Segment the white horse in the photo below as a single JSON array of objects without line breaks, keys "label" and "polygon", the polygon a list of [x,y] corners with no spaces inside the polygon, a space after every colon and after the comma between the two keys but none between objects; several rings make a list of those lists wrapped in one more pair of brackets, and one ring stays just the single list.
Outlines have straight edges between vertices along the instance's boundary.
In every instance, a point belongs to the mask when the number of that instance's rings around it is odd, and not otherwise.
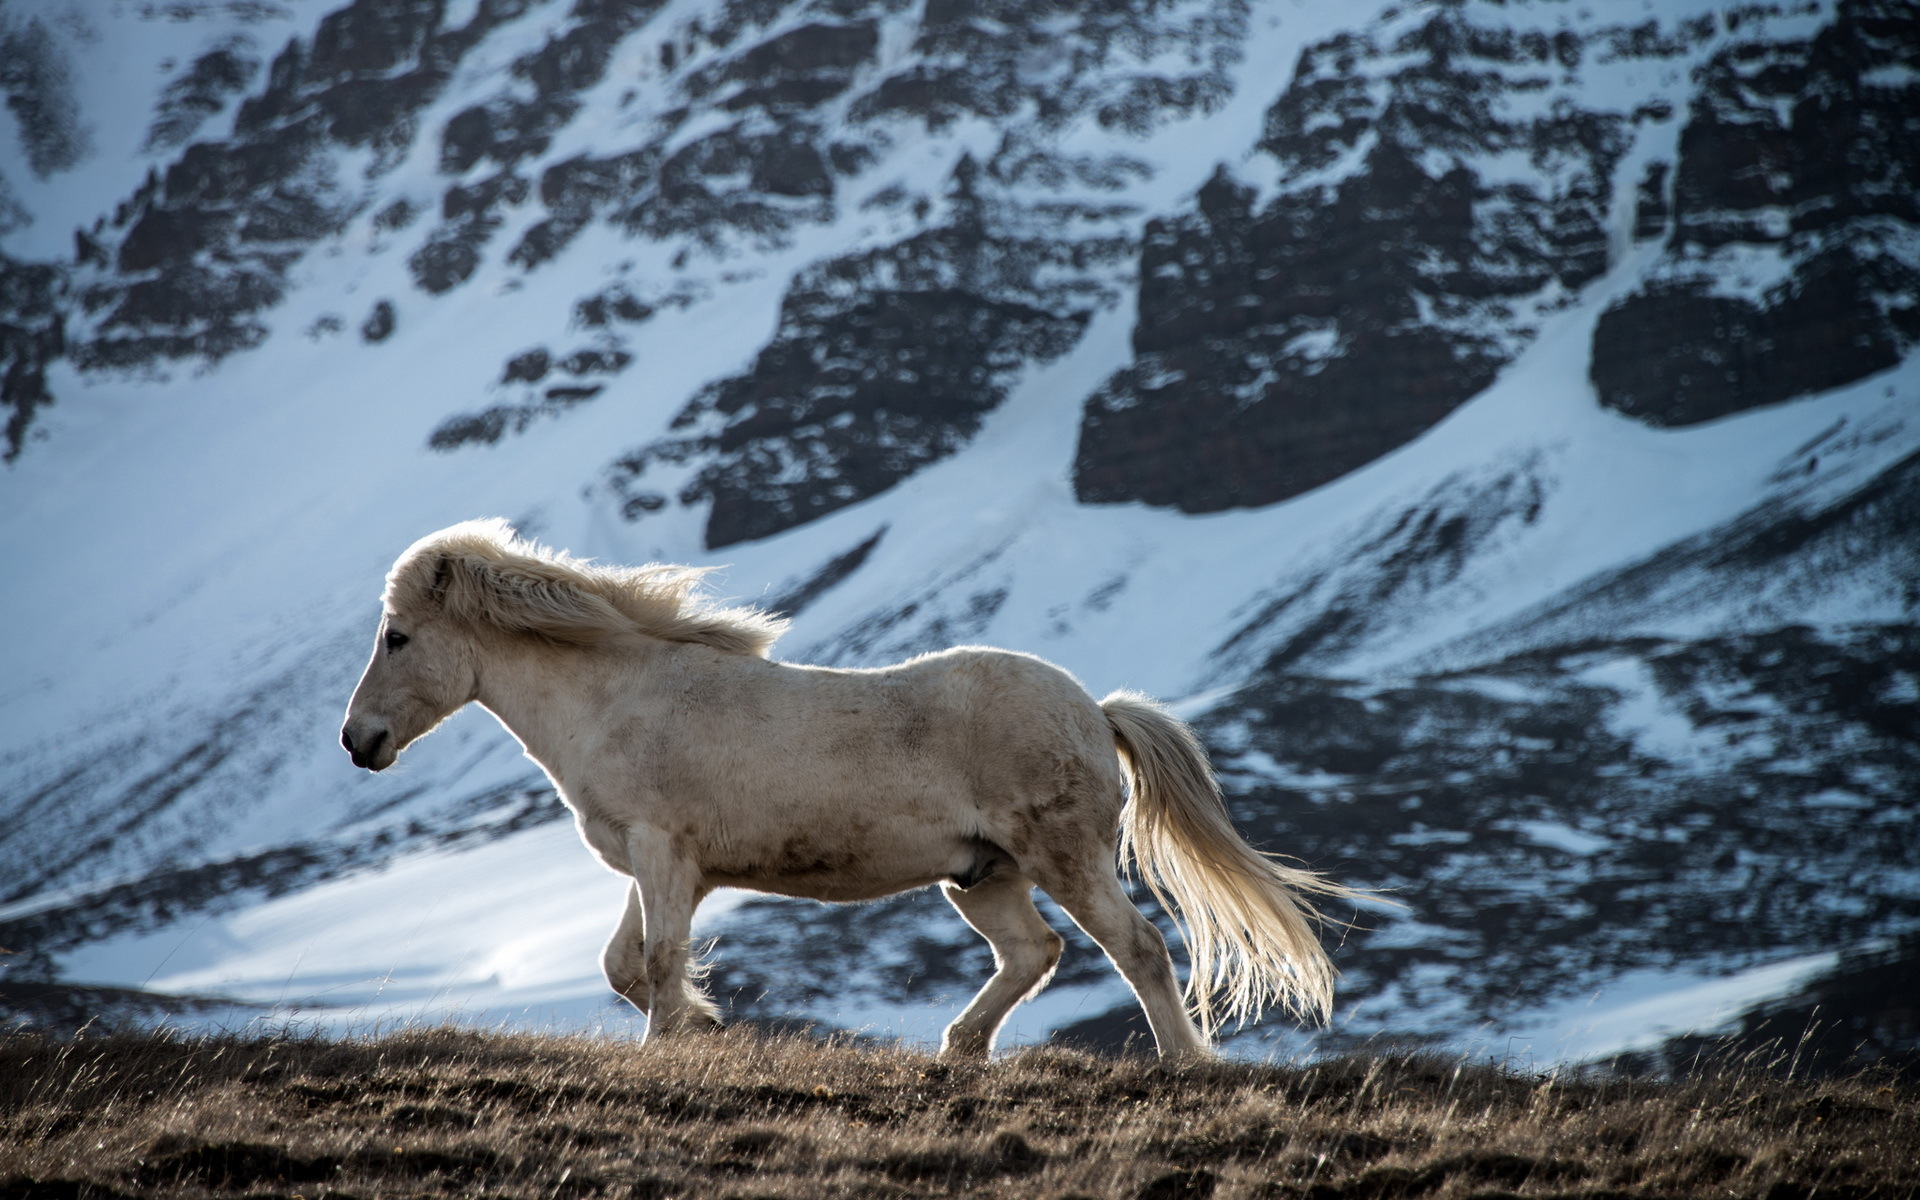
[{"label": "white horse", "polygon": [[[1040,885],[1108,955],[1142,1004],[1161,1055],[1203,1054],[1218,1017],[1249,1019],[1273,1001],[1321,1018],[1330,1010],[1333,972],[1301,892],[1349,898],[1358,894],[1255,852],[1234,832],[1203,749],[1188,727],[1143,695],[1117,691],[1098,704],[1068,672],[1030,655],[980,647],[955,648],[882,669],[845,670],[771,662],[765,656],[786,623],[760,610],[715,608],[695,594],[702,570],[671,566],[603,567],[531,545],[498,520],[461,523],[414,543],[389,572],[374,654],[351,700],[340,739],[356,765],[377,771],[468,701],[492,712],[552,779],[589,847],[608,868],[632,878],[626,911],[602,957],[610,986],[649,1016],[649,1036],[718,1022],[717,1010],[690,979],[688,941],[694,908],[713,888],[734,887],[826,901],[862,901],[934,884],[993,948],[996,972],[944,1034],[943,1056],[985,1057],[1008,1013],[1049,979],[1064,945],[1032,903]],[[1196,1023],[1183,1004],[1163,937],[1129,900],[1116,875],[1116,851],[1140,865],[1157,896],[1186,919]]]}]

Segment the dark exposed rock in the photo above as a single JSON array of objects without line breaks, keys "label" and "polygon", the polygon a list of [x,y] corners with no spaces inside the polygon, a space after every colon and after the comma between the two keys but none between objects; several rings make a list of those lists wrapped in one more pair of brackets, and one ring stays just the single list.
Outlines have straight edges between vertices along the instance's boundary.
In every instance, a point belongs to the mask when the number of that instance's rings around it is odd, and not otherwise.
[{"label": "dark exposed rock", "polygon": [[[89,310],[106,314],[76,341],[74,362],[87,369],[137,367],[165,358],[216,357],[258,345],[268,332],[259,316],[285,294],[288,271],[314,242],[339,232],[357,211],[358,197],[337,175],[332,151],[341,146],[372,148],[378,172],[413,140],[415,114],[439,94],[458,60],[485,31],[518,12],[510,0],[488,0],[464,29],[442,28],[442,0],[356,0],[320,20],[310,46],[295,38],[273,59],[263,86],[239,105],[231,137],[188,145],[159,178],[124,204],[98,240],[113,244],[114,275],[89,283],[82,296]],[[186,79],[222,86],[245,70],[229,48],[226,60],[211,56],[196,64]],[[177,97],[183,114],[205,108],[207,90],[194,84]],[[458,273],[458,247],[437,254],[435,280]]]},{"label": "dark exposed rock", "polygon": [[54,401],[46,382],[46,367],[66,351],[65,316],[60,307],[67,282],[61,270],[50,265],[20,262],[0,253],[0,409],[5,409],[5,448],[0,460],[13,461],[20,453],[36,410]]},{"label": "dark exposed rock", "polygon": [[1725,48],[1706,65],[1680,142],[1667,261],[1650,283],[1603,314],[1595,330],[1591,374],[1603,404],[1661,427],[1687,425],[1832,388],[1894,366],[1920,338],[1920,12],[1896,0],[1845,0],[1828,25],[1809,40],[1743,40]]},{"label": "dark exposed rock", "polygon": [[659,163],[656,185],[639,201],[617,215],[622,226],[660,240],[687,233],[710,242],[726,231],[744,231],[773,242],[797,224],[827,222],[834,215],[832,174],[820,148],[821,129],[797,120],[771,129],[753,128],[746,121],[690,142]]},{"label": "dark exposed rock", "polygon": [[383,298],[375,304],[360,329],[363,340],[370,344],[384,341],[394,333],[396,325],[396,314],[392,302]]},{"label": "dark exposed rock", "polygon": [[[1224,171],[1201,189],[1191,212],[1149,222],[1142,250],[1134,360],[1088,400],[1074,474],[1078,497],[1091,502],[1145,501],[1200,512],[1276,502],[1328,482],[1417,436],[1488,384],[1550,311],[1605,268],[1612,170],[1628,143],[1634,115],[1548,100],[1582,61],[1581,38],[1477,24],[1461,9],[1444,7],[1398,35],[1344,34],[1306,49],[1289,88],[1268,112],[1261,149],[1281,170],[1281,193],[1264,206]],[[1494,163],[1522,155],[1536,171],[1529,179],[1499,178]]]},{"label": "dark exposed rock", "polygon": [[[920,99],[913,87],[922,65],[911,65],[854,95],[857,73],[873,64],[880,28],[867,5],[846,2],[832,10],[836,20],[812,19],[755,44],[744,37],[749,28],[770,24],[783,5],[738,3],[724,7],[695,38],[730,51],[683,72],[678,91],[688,104],[656,116],[653,140],[618,154],[557,163],[542,178],[540,196],[551,216],[531,227],[509,257],[525,268],[547,262],[593,219],[604,216],[634,233],[660,239],[687,237],[714,247],[742,233],[758,244],[779,244],[798,226],[834,218],[836,177],[855,174],[875,159],[886,134],[859,130],[834,134],[822,117],[844,96],[858,121],[903,112],[942,125],[955,111],[1003,112],[1031,100],[1053,123],[1102,104],[1127,113],[1142,131],[1172,115],[1201,111],[1223,100],[1244,17],[1234,5],[1201,6],[1177,14],[1143,13],[1127,7],[932,5],[923,15],[914,50],[927,58],[957,63],[951,94]],[[1160,61],[1184,53],[1192,69],[1149,101],[1139,99],[1154,77],[1121,69],[1126,58]],[[449,169],[476,161],[477,147],[496,144],[492,103],[468,118]],[[736,113],[736,122],[682,144],[673,144],[674,132],[699,110]],[[1042,81],[1031,76],[1037,55],[1075,65]],[[669,40],[661,45],[661,66],[670,73],[682,64],[682,45]],[[605,310],[589,301],[582,309],[601,319]]]},{"label": "dark exposed rock", "polygon": [[1642,241],[1660,236],[1667,231],[1671,216],[1671,204],[1667,193],[1671,172],[1670,164],[1657,161],[1649,164],[1637,188],[1634,225],[1634,238]]},{"label": "dark exposed rock", "polygon": [[[497,388],[519,396],[513,402],[497,404],[479,412],[455,416],[442,423],[429,437],[429,447],[442,452],[469,446],[494,444],[508,434],[522,432],[538,420],[558,415],[601,394],[606,384],[586,381],[589,376],[618,374],[634,361],[631,354],[612,345],[582,347],[557,361],[544,346],[518,354],[507,361]],[[548,383],[556,372],[575,381]]]},{"label": "dark exposed rock", "polygon": [[1129,249],[1123,238],[1061,239],[1059,228],[1033,224],[1033,214],[995,204],[981,194],[994,184],[969,158],[955,173],[952,222],[878,250],[832,260],[801,272],[784,300],[779,331],[748,372],[707,388],[674,422],[684,435],[637,451],[616,464],[611,481],[629,518],[657,509],[663,498],[637,485],[651,463],[704,461],[677,498],[685,505],[711,501],[706,540],[711,548],[769,535],[874,495],[964,445],[1027,364],[1057,357],[1076,343],[1093,309],[1112,295],[1102,275]]},{"label": "dark exposed rock", "polygon": [[[341,173],[341,147],[372,150],[365,179],[375,182],[422,137],[435,139],[447,183],[436,220],[406,252],[416,285],[435,295],[474,277],[510,212],[535,201],[545,208],[505,256],[525,270],[549,262],[595,219],[648,239],[686,239],[724,255],[732,244],[783,245],[796,227],[836,217],[838,180],[869,169],[892,143],[888,130],[842,121],[847,106],[865,104],[869,116],[913,108],[872,102],[883,21],[899,18],[896,5],[849,0],[813,7],[795,21],[781,0],[739,0],[661,35],[658,55],[669,104],[636,123],[632,145],[528,169],[606,76],[617,46],[651,22],[660,0],[575,0],[507,70],[507,83],[430,131],[415,125],[483,35],[530,12],[525,0],[484,0],[455,28],[443,0],[353,0],[320,18],[310,39],[292,39],[263,68],[244,37],[210,45],[165,91],[151,134],[156,149],[185,143],[210,115],[233,106],[232,133],[189,145],[78,246],[86,274],[74,288],[90,319],[69,324],[82,370],[142,367],[167,358],[216,357],[261,344],[292,267],[314,243],[337,236],[371,204],[376,234],[407,228],[420,212],[412,198],[386,196]],[[944,104],[977,113],[1029,102],[1048,129],[1092,111],[1104,122],[1143,132],[1170,117],[1208,110],[1226,98],[1246,14],[1227,0],[1143,11],[1129,5],[933,6],[917,16],[916,63],[963,64],[966,77],[921,116],[938,124]],[[1066,316],[1054,306],[1036,318],[998,296],[969,313],[941,314],[939,298],[923,291],[918,303],[901,295],[877,300],[880,323],[916,336],[985,338],[984,358],[1004,377],[1029,343],[1056,354],[1061,337],[1035,331]],[[578,304],[583,325],[645,320],[660,300],[619,282]],[[681,138],[678,131],[696,115],[709,122],[701,136]],[[977,412],[949,430],[948,449],[966,437]],[[527,400],[547,413],[572,393]]]},{"label": "dark exposed rock", "polygon": [[337,313],[323,313],[310,324],[305,332],[310,340],[318,341],[324,338],[336,336],[345,329],[345,319]]},{"label": "dark exposed rock", "polygon": [[815,107],[845,91],[852,84],[854,71],[869,61],[878,47],[878,27],[874,21],[866,20],[843,24],[810,23],[782,33],[738,55],[692,74],[686,82],[686,92],[697,100],[726,90],[722,106],[736,110],[755,107],[771,112]]},{"label": "dark exposed rock", "polygon": [[[1920,895],[1897,865],[1915,852],[1910,811],[1920,758],[1905,733],[1920,716],[1911,693],[1920,641],[1907,625],[1820,631],[1789,627],[1763,634],[1679,642],[1652,639],[1559,647],[1465,671],[1380,687],[1270,674],[1207,722],[1244,827],[1259,830],[1270,846],[1318,863],[1348,862],[1357,876],[1393,886],[1414,920],[1449,929],[1448,938],[1404,942],[1392,932],[1348,941],[1342,967],[1360,995],[1395,986],[1417,1006],[1444,1000],[1414,981],[1423,973],[1474,963],[1470,1005],[1480,1013],[1564,995],[1568,983],[1703,955],[1734,964],[1865,940],[1920,923]],[[1683,732],[1643,730],[1623,713],[1636,703],[1673,714]]]},{"label": "dark exposed rock", "polygon": [[775,614],[790,617],[798,614],[827,592],[844,581],[862,567],[888,530],[884,525],[871,536],[842,554],[836,555],[810,576],[793,582],[779,590],[773,598],[762,603],[761,607]]},{"label": "dark exposed rock", "polygon": [[[1213,4],[1145,10],[1123,2],[1096,3],[934,0],[926,5],[913,47],[919,58],[858,96],[850,111],[856,122],[906,115],[937,130],[967,115],[998,121],[1028,111],[1042,127],[1056,127],[1084,113],[1093,113],[1101,123],[1143,133],[1171,119],[1213,110],[1231,94],[1230,68],[1238,58],[1247,18],[1244,5]],[[1161,75],[1167,63],[1179,63],[1185,70]]]},{"label": "dark exposed rock", "polygon": [[254,348],[264,341],[268,330],[252,315],[278,302],[284,293],[284,273],[298,255],[263,255],[240,268],[218,269],[191,264],[180,265],[127,285],[118,294],[94,292],[86,300],[115,300],[113,309],[97,325],[95,335],[72,347],[72,359],[83,369],[129,369],[151,364],[156,359],[200,358],[215,361],[237,351]]},{"label": "dark exposed rock", "polygon": [[507,362],[502,379],[503,384],[517,381],[536,382],[545,377],[551,365],[551,355],[543,348],[537,348],[514,357]]},{"label": "dark exposed rock", "polygon": [[[662,239],[687,234],[710,244],[735,231],[775,241],[798,224],[832,219],[833,170],[852,171],[864,160],[862,147],[831,147],[819,123],[805,115],[844,91],[877,45],[877,28],[871,20],[803,25],[684,74],[677,91],[691,103],[739,114],[737,123],[673,148],[668,141],[692,111],[687,105],[657,116],[641,144],[604,157],[578,156],[547,168],[537,195],[550,214],[529,228],[507,258],[529,270],[551,260],[594,219],[607,215],[631,232]],[[619,3],[577,8],[580,23],[514,64],[515,75],[536,85],[530,100],[517,89],[463,111],[450,121],[443,137],[442,170],[459,175],[486,158],[507,167],[546,149],[552,135],[578,108],[577,94],[603,77],[613,44],[649,17],[657,4]],[[735,5],[733,17],[748,19]]]},{"label": "dark exposed rock", "polygon": [[1084,320],[950,290],[927,290],[869,298],[816,324],[799,315],[783,332],[790,334],[761,353],[752,372],[704,394],[701,412],[724,423],[718,433],[658,454],[659,458],[715,450],[718,458],[680,498],[686,503],[713,500],[706,541],[712,549],[779,531],[880,492],[921,466],[953,453],[977,430],[981,417],[1002,399],[1011,376],[1030,360],[1057,357],[1077,339]]},{"label": "dark exposed rock", "polygon": [[[528,198],[528,185],[512,169],[523,160],[545,152],[555,133],[579,110],[580,94],[603,79],[615,47],[660,7],[659,0],[605,0],[574,5],[569,22],[536,50],[517,59],[509,70],[515,84],[493,98],[455,114],[441,133],[440,167],[448,175],[463,175],[485,160],[498,165],[494,180],[514,179],[514,188],[493,187],[478,195],[458,184],[450,188],[443,206],[448,218],[413,259],[417,283],[429,292],[441,292],[467,279],[478,265],[480,251],[500,222],[500,208],[519,205]],[[555,214],[529,230],[508,257],[516,264],[529,269],[551,259],[580,231],[623,176],[650,170],[649,149],[602,162],[582,157],[547,169],[540,183],[540,198]]]},{"label": "dark exposed rock", "polygon": [[91,134],[81,120],[66,51],[36,16],[16,24],[0,19],[0,91],[14,120],[24,160],[35,174],[44,177],[73,167],[91,151]]},{"label": "dark exposed rock", "polygon": [[594,374],[614,374],[624,370],[632,361],[632,356],[623,350],[608,348],[586,348],[574,352],[558,364],[559,369],[576,376]]},{"label": "dark exposed rock", "polygon": [[262,65],[254,54],[251,40],[242,35],[228,38],[195,59],[191,66],[165,89],[146,139],[146,148],[152,150],[183,146],[201,127],[206,120],[226,107],[229,97],[246,89]]},{"label": "dark exposed rock", "polygon": [[419,215],[419,211],[413,204],[403,197],[394,201],[375,214],[373,222],[376,229],[391,231],[407,227]]},{"label": "dark exposed rock", "polygon": [[579,93],[597,84],[604,76],[616,45],[660,8],[661,0],[601,0],[574,4],[568,26],[553,35],[536,50],[517,59],[509,69],[517,85],[489,101],[463,110],[449,121],[442,134],[441,169],[450,175],[463,174],[484,159],[508,170],[530,156],[545,152],[553,134],[579,109]]},{"label": "dark exposed rock", "polygon": [[1920,271],[1885,256],[1862,260],[1853,247],[1842,246],[1806,259],[1790,279],[1756,303],[1744,298],[1714,294],[1717,285],[1700,280],[1653,285],[1602,316],[1593,339],[1593,378],[1605,405],[1660,426],[1684,426],[1834,388],[1897,365],[1920,336],[1920,306],[1899,303],[1920,291]]},{"label": "dark exposed rock", "polygon": [[616,287],[578,302],[575,315],[582,325],[592,328],[603,327],[615,320],[626,323],[640,323],[652,317],[657,310],[653,305],[639,299],[623,288]]},{"label": "dark exposed rock", "polygon": [[479,265],[481,250],[502,221],[501,208],[523,202],[530,187],[525,179],[504,171],[470,185],[452,187],[443,195],[443,223],[434,229],[426,243],[411,256],[407,263],[417,285],[433,295],[444,292],[468,279]]},{"label": "dark exposed rock", "polygon": [[509,256],[511,262],[529,269],[544,263],[560,252],[591,220],[612,208],[629,206],[655,179],[660,160],[660,149],[652,146],[602,159],[581,156],[553,165],[542,174],[538,196],[551,215],[528,230]]}]

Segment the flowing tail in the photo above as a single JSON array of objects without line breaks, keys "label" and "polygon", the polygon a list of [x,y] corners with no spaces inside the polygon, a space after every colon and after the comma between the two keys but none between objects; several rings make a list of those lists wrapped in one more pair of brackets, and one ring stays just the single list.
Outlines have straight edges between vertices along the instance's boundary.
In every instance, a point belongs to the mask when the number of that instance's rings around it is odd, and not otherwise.
[{"label": "flowing tail", "polygon": [[1253,1019],[1270,1004],[1279,1003],[1302,1018],[1325,1020],[1330,1015],[1335,971],[1316,934],[1320,915],[1302,893],[1355,900],[1364,895],[1306,870],[1285,866],[1248,845],[1233,827],[1204,748],[1188,726],[1147,696],[1119,690],[1100,701],[1130,777],[1132,797],[1122,814],[1120,849],[1123,864],[1132,859],[1161,905],[1184,921],[1190,960],[1187,1000],[1209,1038],[1220,1021],[1216,997],[1224,994],[1227,1021]]}]

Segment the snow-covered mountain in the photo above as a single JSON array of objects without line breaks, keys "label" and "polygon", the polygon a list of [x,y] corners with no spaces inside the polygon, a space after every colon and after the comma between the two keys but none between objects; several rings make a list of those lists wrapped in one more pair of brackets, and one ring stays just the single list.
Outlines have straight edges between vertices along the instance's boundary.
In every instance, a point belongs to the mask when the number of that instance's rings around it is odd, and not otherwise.
[{"label": "snow-covered mountain", "polygon": [[[1207,736],[1243,827],[1263,845],[1398,897],[1339,938],[1343,999],[1325,1045],[1378,1036],[1586,1058],[1715,1027],[1825,977],[1915,958],[1920,913],[1920,273],[1920,11],[1896,0],[1618,5],[1177,0],[1129,5],[857,0],[10,0],[0,7],[0,401],[0,948],[0,1000],[21,1013],[106,1005],[355,1020],[418,1014],[629,1026],[596,971],[621,890],[580,848],[543,779],[485,714],[464,713],[379,778],[354,771],[335,741],[392,556],[424,531],[489,513],[581,555],[722,565],[721,590],[793,615],[780,657],[865,666],[964,641],[1014,646],[1063,663],[1097,691],[1131,685],[1175,701]],[[725,894],[703,909],[717,984],[737,1012],[929,1035],[986,975],[987,949],[932,895],[851,908]],[[1079,941],[1015,1035],[1123,1036],[1132,1002],[1096,950]],[[1305,1044],[1278,1023],[1242,1033],[1247,1049]],[[1867,1000],[1847,1015],[1880,1041],[1892,1007]]]}]

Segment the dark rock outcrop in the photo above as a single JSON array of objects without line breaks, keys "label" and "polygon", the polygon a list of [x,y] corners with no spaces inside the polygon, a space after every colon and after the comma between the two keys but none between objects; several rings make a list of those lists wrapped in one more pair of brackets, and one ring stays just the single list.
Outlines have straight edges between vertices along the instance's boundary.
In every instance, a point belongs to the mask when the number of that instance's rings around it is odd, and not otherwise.
[{"label": "dark rock outcrop", "polygon": [[708,387],[674,422],[685,434],[642,449],[618,462],[610,479],[629,518],[663,507],[668,498],[645,489],[646,470],[655,463],[702,463],[674,498],[685,505],[711,501],[706,543],[714,548],[775,533],[876,494],[964,445],[1026,366],[1058,357],[1077,341],[1095,307],[1114,298],[1102,279],[1131,248],[1123,237],[1069,237],[1066,230],[996,196],[992,174],[965,159],[953,179],[949,221],[886,248],[827,261],[798,275],[783,304],[779,331],[748,372]]},{"label": "dark rock outcrop", "polygon": [[72,168],[91,151],[91,133],[81,119],[67,51],[37,16],[16,23],[0,18],[0,91],[12,116],[24,161],[35,174],[44,177]]},{"label": "dark rock outcrop", "polygon": [[429,444],[434,450],[447,451],[474,444],[493,444],[508,434],[521,432],[538,420],[560,414],[603,393],[607,378],[623,371],[633,362],[631,354],[610,345],[582,347],[558,361],[543,347],[527,351],[508,360],[498,389],[516,397],[511,402],[495,405],[479,412],[456,416],[442,423],[430,436]]},{"label": "dark rock outcrop", "polygon": [[[746,374],[708,387],[676,420],[674,435],[622,457],[610,482],[623,514],[633,519],[673,503],[711,503],[707,539],[715,547],[779,532],[875,494],[964,445],[1026,367],[1056,358],[1077,342],[1092,312],[1114,300],[1131,246],[1128,209],[1105,198],[1147,169],[1124,157],[1060,154],[1049,139],[1082,118],[1138,134],[1223,102],[1246,17],[1229,4],[1147,13],[1107,7],[933,4],[922,14],[909,63],[874,81],[861,80],[878,50],[875,27],[850,8],[837,23],[808,23],[689,71],[680,87],[690,109],[662,115],[659,142],[600,159],[570,159],[545,173],[540,195],[554,215],[531,229],[512,258],[533,267],[602,214],[632,232],[719,247],[735,236],[778,244],[797,224],[832,219],[841,177],[863,170],[892,144],[883,118],[916,119],[937,130],[961,114],[989,115],[1007,124],[1003,142],[984,169],[964,160],[943,203],[890,186],[867,198],[878,211],[913,211],[921,230],[883,248],[849,255],[803,270],[788,292],[778,332]],[[702,107],[731,114],[727,125],[673,148],[672,131]],[[660,462],[696,466],[692,480],[667,496],[641,478]],[[582,317],[603,326],[610,310],[596,298],[583,304]],[[1156,73],[1171,59],[1186,63],[1177,77]],[[842,106],[851,124],[827,119]]]},{"label": "dark rock outcrop", "polygon": [[253,53],[251,39],[234,35],[202,54],[165,89],[147,136],[146,145],[149,150],[179,147],[189,141],[208,119],[222,110],[233,96],[248,87],[262,65]]},{"label": "dark rock outcrop", "polygon": [[1141,256],[1135,359],[1088,400],[1074,470],[1076,493],[1086,502],[1147,501],[1196,513],[1276,502],[1323,484],[1412,439],[1483,388],[1531,337],[1541,318],[1607,267],[1611,175],[1639,120],[1658,119],[1662,112],[1596,110],[1576,85],[1584,57],[1610,45],[1605,38],[1487,24],[1454,6],[1373,34],[1343,34],[1305,50],[1290,86],[1269,111],[1260,150],[1279,170],[1279,194],[1266,204],[1224,171],[1200,190],[1192,211],[1148,223]]},{"label": "dark rock outcrop", "polygon": [[360,328],[361,335],[364,341],[370,344],[383,342],[393,334],[397,324],[396,310],[390,300],[383,299],[376,302]]},{"label": "dark rock outcrop", "polygon": [[0,253],[0,410],[5,410],[3,461],[11,461],[20,454],[36,410],[54,402],[45,378],[48,365],[65,351],[65,319],[60,307],[66,279],[55,266],[19,262]]},{"label": "dark rock outcrop", "polygon": [[904,116],[936,130],[967,116],[1002,122],[1027,113],[1038,127],[1052,130],[1088,113],[1102,125],[1142,134],[1168,121],[1213,110],[1231,95],[1231,68],[1238,59],[1248,20],[1245,6],[1225,3],[1142,7],[1120,2],[1074,3],[1069,0],[929,0],[913,43],[916,59],[888,76],[856,98],[849,115],[860,123]]},{"label": "dark rock outcrop", "polygon": [[[415,115],[441,92],[462,56],[488,29],[517,13],[511,0],[488,0],[463,29],[442,28],[442,0],[357,0],[320,20],[310,44],[294,39],[275,57],[262,88],[239,105],[231,137],[189,145],[169,167],[125,203],[98,237],[113,269],[90,271],[80,284],[81,301],[93,317],[71,351],[81,369],[126,368],[189,357],[213,359],[258,345],[268,334],[260,315],[283,298],[290,269],[317,240],[337,233],[364,203],[358,185],[339,176],[334,155],[341,148],[371,149],[375,173],[390,165],[415,137]],[[210,78],[240,71],[237,63],[209,67]]]},{"label": "dark rock outcrop", "polygon": [[1658,426],[1683,426],[1830,389],[1896,365],[1920,338],[1920,37],[1920,11],[1898,0],[1845,0],[1830,23],[1809,40],[1738,40],[1707,63],[1680,142],[1666,264],[1647,285],[1603,314],[1595,331],[1591,375],[1603,404]]}]

